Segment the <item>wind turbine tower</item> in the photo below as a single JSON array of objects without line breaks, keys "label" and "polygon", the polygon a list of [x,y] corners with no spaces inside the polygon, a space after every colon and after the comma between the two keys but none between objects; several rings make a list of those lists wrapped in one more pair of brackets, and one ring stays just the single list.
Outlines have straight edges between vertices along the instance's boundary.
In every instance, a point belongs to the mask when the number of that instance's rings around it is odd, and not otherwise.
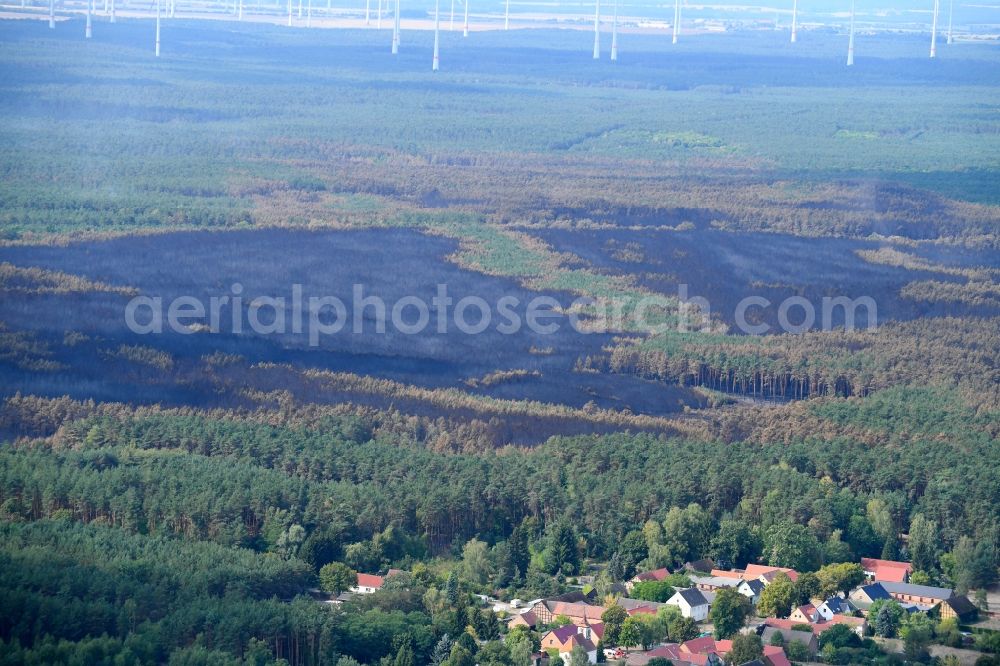
[{"label": "wind turbine tower", "polygon": [[288,0],[288,7],[287,26],[290,27],[292,26],[292,15],[293,9],[292,0]]},{"label": "wind turbine tower", "polygon": [[156,16],[155,39],[155,57],[160,57],[161,32],[161,23],[160,0],[156,0]]},{"label": "wind turbine tower", "polygon": [[847,61],[847,66],[853,66],[854,62],[854,52],[855,30],[855,0],[852,0],[851,7],[849,39],[849,43]]},{"label": "wind turbine tower", "polygon": [[953,10],[954,0],[950,0],[949,7],[949,16],[947,36],[947,44],[950,45],[952,44],[952,37],[953,15]]},{"label": "wind turbine tower", "polygon": [[939,9],[939,0],[934,0],[932,24],[932,30],[930,52],[929,58],[936,58],[936,44],[937,28]]},{"label": "wind turbine tower", "polygon": [[239,0],[238,13],[238,20],[241,21],[243,20],[243,13],[244,5],[243,0]]},{"label": "wind turbine tower", "polygon": [[117,22],[116,21],[115,0],[111,0],[110,5],[110,20],[109,22],[113,24]]},{"label": "wind turbine tower", "polygon": [[505,11],[504,26],[504,30],[509,30],[509,18],[510,0],[505,0]]},{"label": "wind turbine tower", "polygon": [[600,57],[600,32],[599,28],[600,16],[600,0],[596,0],[595,5],[594,28],[594,36],[593,59],[598,60]]},{"label": "wind turbine tower", "polygon": [[791,30],[791,37],[790,39],[791,43],[795,43],[797,40],[797,8],[798,0],[793,0],[793,8]]},{"label": "wind turbine tower", "polygon": [[312,0],[308,0],[307,5],[307,28],[311,28],[312,8]]},{"label": "wind turbine tower", "polygon": [[463,37],[468,37],[469,33],[469,6],[470,0],[463,0],[464,4],[464,16]]},{"label": "wind turbine tower", "polygon": [[392,42],[392,54],[398,54],[400,42],[400,8],[399,4],[400,0],[395,0],[394,22]]},{"label": "wind turbine tower", "polygon": [[440,0],[436,0],[435,5],[434,42],[432,64],[432,71],[439,71],[439,43],[440,21]]},{"label": "wind turbine tower", "polygon": [[612,62],[617,61],[618,55],[618,42],[617,37],[618,15],[618,0],[614,0],[613,9],[612,40],[611,44],[610,59]]},{"label": "wind turbine tower", "polygon": [[49,5],[49,29],[55,29],[54,10],[54,0],[50,0]]},{"label": "wind turbine tower", "polygon": [[92,18],[93,0],[87,0],[87,8],[85,30],[85,39],[92,39]]},{"label": "wind turbine tower", "polygon": [[675,6],[673,28],[672,43],[677,44],[679,36],[679,32],[681,12],[680,0],[675,0]]},{"label": "wind turbine tower", "polygon": [[454,31],[455,25],[455,0],[451,0],[450,20],[449,31]]},{"label": "wind turbine tower", "polygon": [[382,16],[382,0],[378,0],[377,12],[376,23],[377,30],[381,30]]}]

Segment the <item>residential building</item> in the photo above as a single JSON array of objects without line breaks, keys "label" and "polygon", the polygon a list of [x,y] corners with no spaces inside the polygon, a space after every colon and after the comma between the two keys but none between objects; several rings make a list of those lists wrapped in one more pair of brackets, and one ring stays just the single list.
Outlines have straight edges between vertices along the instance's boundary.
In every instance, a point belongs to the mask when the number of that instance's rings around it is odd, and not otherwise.
[{"label": "residential building", "polygon": [[357,584],[349,589],[350,591],[357,594],[371,594],[379,590],[383,586],[385,578],[381,576],[362,573],[357,573]]},{"label": "residential building", "polygon": [[691,618],[696,621],[703,621],[708,618],[709,604],[700,590],[693,588],[688,589],[680,590],[666,602],[669,605],[677,606],[680,610],[683,617]]},{"label": "residential building", "polygon": [[810,603],[798,607],[793,610],[789,617],[792,621],[810,624],[818,622],[821,618],[821,617],[815,605]]},{"label": "residential building", "polygon": [[890,599],[892,597],[885,588],[882,583],[874,583],[862,586],[851,591],[847,598],[860,610],[866,612],[874,602],[880,599]]},{"label": "residential building", "polygon": [[541,649],[546,652],[557,652],[565,663],[569,663],[572,651],[576,647],[581,647],[587,654],[590,664],[597,664],[597,654],[596,639],[593,635],[590,627],[584,626],[567,625],[550,631],[543,635],[541,641]]},{"label": "residential building", "polygon": [[961,622],[971,622],[977,619],[979,609],[964,595],[956,595],[944,600],[941,604],[940,609],[940,617],[943,619],[954,618]]},{"label": "residential building", "polygon": [[750,580],[742,580],[736,590],[749,599],[753,605],[756,605],[765,586],[763,582],[758,579],[754,579]]},{"label": "residential building", "polygon": [[913,570],[912,565],[908,563],[895,561],[872,558],[861,558],[860,563],[865,573],[866,579],[871,582],[881,582],[904,583],[909,582],[909,576]]}]

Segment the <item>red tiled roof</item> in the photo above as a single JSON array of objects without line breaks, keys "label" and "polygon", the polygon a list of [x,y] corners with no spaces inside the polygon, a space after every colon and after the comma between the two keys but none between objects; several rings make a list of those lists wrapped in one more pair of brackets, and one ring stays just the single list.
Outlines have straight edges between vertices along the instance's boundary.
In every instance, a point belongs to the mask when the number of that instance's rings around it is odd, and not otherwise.
[{"label": "red tiled roof", "polygon": [[777,567],[754,564],[748,564],[745,570],[746,576],[750,578],[756,578],[766,574],[773,574],[779,572],[784,572],[794,582],[798,579],[798,572],[792,569],[783,567]]},{"label": "red tiled roof", "polygon": [[705,653],[714,649],[715,645],[715,639],[711,635],[690,640],[685,642],[680,645],[680,651],[692,654]]},{"label": "red tiled roof", "polygon": [[627,613],[630,616],[641,614],[656,615],[658,611],[654,608],[649,606],[641,606],[628,610]]},{"label": "red tiled roof", "polygon": [[763,647],[763,656],[766,662],[770,664],[770,666],[792,666],[782,647],[777,646],[765,645]]},{"label": "red tiled roof", "polygon": [[[734,570],[727,570],[713,569],[711,572],[711,576],[715,577],[730,578],[741,580],[746,580],[744,573]],[[750,578],[754,578],[757,576],[753,576]]]},{"label": "red tiled roof", "polygon": [[905,582],[907,574],[912,572],[912,565],[909,563],[871,558],[861,558],[861,565],[864,570],[873,572],[875,581],[880,582],[895,582],[900,583]]},{"label": "red tiled roof", "polygon": [[670,571],[666,567],[644,572],[635,575],[632,580],[636,582],[653,581],[662,581],[670,575]]},{"label": "red tiled roof", "polygon": [[357,585],[360,587],[371,587],[377,589],[381,588],[384,582],[383,577],[376,575],[361,573],[357,573]]},{"label": "red tiled roof", "polygon": [[838,624],[844,624],[853,627],[857,627],[866,621],[862,618],[840,615],[834,615],[832,619],[828,621],[819,623],[808,623],[798,622],[789,619],[769,618],[765,618],[764,623],[769,626],[786,630],[791,630],[795,626],[808,625],[814,635],[818,635]]}]

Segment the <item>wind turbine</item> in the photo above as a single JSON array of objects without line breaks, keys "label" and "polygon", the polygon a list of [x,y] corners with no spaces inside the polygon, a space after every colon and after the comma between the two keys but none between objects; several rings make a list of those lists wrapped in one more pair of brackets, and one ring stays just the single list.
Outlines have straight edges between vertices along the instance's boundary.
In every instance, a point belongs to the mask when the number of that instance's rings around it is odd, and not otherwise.
[{"label": "wind turbine", "polygon": [[509,18],[510,0],[505,0],[505,11],[504,26],[504,30],[509,30]]},{"label": "wind turbine", "polygon": [[398,54],[400,42],[400,8],[399,4],[400,0],[395,0],[394,24],[392,42],[392,54]]},{"label": "wind turbine", "polygon": [[470,0],[463,0],[464,4],[464,18],[463,37],[468,37],[469,33],[469,8]]},{"label": "wind turbine", "polygon": [[293,11],[292,0],[288,0],[288,7],[287,26],[290,27],[292,26],[292,13]]},{"label": "wind turbine", "polygon": [[450,21],[449,27],[449,31],[454,31],[455,23],[455,0],[451,0]]},{"label": "wind turbine", "polygon": [[169,17],[171,18],[175,18],[176,1],[177,0],[169,0]]},{"label": "wind turbine", "polygon": [[370,25],[370,0],[366,0],[365,15],[365,24],[366,26]]},{"label": "wind turbine", "polygon": [[161,31],[160,4],[160,0],[156,0],[156,16],[155,39],[155,57],[160,57]]},{"label": "wind turbine", "polygon": [[301,19],[303,14],[303,0],[298,0],[298,4],[297,17],[299,19]]},{"label": "wind turbine", "polygon": [[432,64],[432,71],[439,71],[439,43],[440,21],[440,0],[435,0],[435,13],[434,42]]},{"label": "wind turbine", "polygon": [[939,8],[939,0],[934,0],[932,24],[932,32],[929,58],[936,58],[936,44],[937,28]]},{"label": "wind turbine", "polygon": [[594,36],[593,59],[598,60],[600,57],[600,33],[599,29],[600,13],[600,0],[596,0],[595,5],[594,28]]},{"label": "wind turbine", "polygon": [[853,66],[854,62],[854,52],[855,30],[855,0],[852,0],[851,5],[850,25],[849,36],[849,43],[847,61],[847,66]]},{"label": "wind turbine", "polygon": [[614,0],[612,35],[610,58],[612,62],[617,61],[618,51],[617,35],[618,15],[618,0]]},{"label": "wind turbine", "polygon": [[381,30],[382,16],[382,0],[378,0],[377,14],[376,21],[376,26],[378,30]]},{"label": "wind turbine", "polygon": [[680,0],[675,0],[674,23],[673,28],[672,43],[675,44],[678,42],[679,34],[679,28],[681,13]]},{"label": "wind turbine", "polygon": [[311,28],[312,8],[312,0],[307,0],[307,22],[306,24],[307,28]]},{"label": "wind turbine", "polygon": [[790,39],[791,43],[795,43],[797,40],[797,8],[798,0],[793,0],[793,9],[791,29],[791,37]]},{"label": "wind turbine", "polygon": [[238,21],[242,21],[243,17],[243,13],[244,5],[243,0],[239,0],[238,13]]},{"label": "wind turbine", "polygon": [[109,22],[113,24],[117,22],[116,21],[115,0],[110,0],[110,20]]},{"label": "wind turbine", "polygon": [[92,39],[92,14],[93,0],[87,0],[87,8],[85,30],[85,39]]},{"label": "wind turbine", "polygon": [[948,46],[952,44],[952,37],[953,15],[953,10],[954,0],[950,0],[949,5],[949,17],[948,21],[947,42]]},{"label": "wind turbine", "polygon": [[49,29],[55,29],[54,10],[54,0],[50,0],[49,5]]}]

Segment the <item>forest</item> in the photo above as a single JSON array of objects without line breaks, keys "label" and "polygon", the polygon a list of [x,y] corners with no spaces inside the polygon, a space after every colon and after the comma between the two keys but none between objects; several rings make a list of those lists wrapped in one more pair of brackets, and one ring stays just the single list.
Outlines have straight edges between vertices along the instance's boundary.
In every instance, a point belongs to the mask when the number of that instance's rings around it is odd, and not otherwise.
[{"label": "forest", "polygon": [[[874,556],[911,562],[916,580],[969,592],[997,583],[1000,560],[1000,189],[1000,116],[996,115],[1000,49],[988,41],[952,44],[930,63],[922,35],[864,35],[855,69],[843,68],[844,34],[814,30],[797,53],[778,30],[693,34],[673,51],[661,34],[624,32],[620,62],[591,61],[588,33],[555,29],[444,35],[443,68],[431,78],[429,34],[409,33],[397,60],[378,30],[324,30],[180,19],[165,22],[163,58],[154,61],[141,20],[107,23],[102,15],[88,43],[76,18],[51,31],[40,21],[0,21],[0,664],[332,664],[338,666],[526,666],[538,637],[507,629],[483,598],[528,600],[577,590],[583,576],[603,598],[636,572],[711,558],[722,567],[773,564],[825,579],[832,566]],[[632,315],[643,298],[658,297],[654,332],[627,323],[600,333],[332,337],[313,348],[301,336],[202,331],[144,336],[127,330],[120,312],[133,297],[229,294],[235,282],[250,296],[283,294],[292,283],[339,293],[360,282],[385,298],[429,294],[441,282],[484,298],[549,296],[591,324],[613,303]],[[870,295],[879,305],[878,326],[848,330],[843,316],[828,330],[750,335],[736,330],[732,308],[750,294],[772,300]],[[845,662],[901,663],[902,657],[841,636],[827,653]],[[332,603],[361,573],[384,574],[399,569],[378,593]],[[681,284],[713,306],[682,331]],[[657,637],[694,638],[694,624],[663,617]],[[636,594],[661,600],[665,588],[649,583]],[[996,654],[994,633],[974,644]]]}]

